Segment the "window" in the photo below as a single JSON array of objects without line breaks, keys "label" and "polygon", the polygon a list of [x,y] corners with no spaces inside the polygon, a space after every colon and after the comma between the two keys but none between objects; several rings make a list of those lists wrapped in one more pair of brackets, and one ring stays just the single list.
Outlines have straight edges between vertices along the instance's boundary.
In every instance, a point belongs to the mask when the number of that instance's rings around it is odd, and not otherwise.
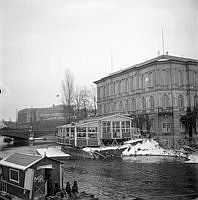
[{"label": "window", "polygon": [[74,138],[74,136],[75,128],[73,126],[71,129],[70,137],[73,138]]},{"label": "window", "polygon": [[113,86],[113,95],[115,95],[115,91],[116,83],[114,81]]},{"label": "window", "polygon": [[146,100],[143,96],[142,101],[142,109],[145,110],[146,110]]},{"label": "window", "polygon": [[125,91],[125,79],[122,79],[121,82],[121,93],[124,93]]},{"label": "window", "polygon": [[127,98],[125,107],[126,111],[129,111],[130,110],[129,103],[128,99]]},{"label": "window", "polygon": [[198,105],[198,96],[196,94],[194,97],[194,107],[196,107],[197,109]]},{"label": "window", "polygon": [[113,124],[113,137],[115,138],[119,138],[120,136],[120,121],[114,121]]},{"label": "window", "polygon": [[104,104],[104,109],[103,113],[106,113],[106,104]]},{"label": "window", "polygon": [[69,136],[70,129],[68,128],[66,128],[66,137],[70,137]]},{"label": "window", "polygon": [[11,169],[9,171],[9,179],[14,182],[19,183],[19,170]]},{"label": "window", "polygon": [[117,111],[117,103],[115,101],[114,106],[114,111]]},{"label": "window", "polygon": [[128,81],[129,83],[128,79],[126,79],[125,84],[125,92],[128,92]]},{"label": "window", "polygon": [[134,111],[136,110],[136,101],[137,100],[133,99],[132,100],[131,110]]},{"label": "window", "polygon": [[149,100],[150,104],[150,108],[153,109],[155,105],[154,104],[154,97],[152,96],[151,95]]},{"label": "window", "polygon": [[122,129],[122,133],[130,133],[130,121],[122,121],[121,123]]},{"label": "window", "polygon": [[106,96],[109,96],[109,84],[107,84],[106,89]]},{"label": "window", "polygon": [[163,70],[161,73],[161,85],[164,85],[162,86],[167,85],[168,85],[168,75],[167,71]]},{"label": "window", "polygon": [[178,104],[179,108],[182,108],[184,105],[184,100],[182,95],[179,95],[178,100]]},{"label": "window", "polygon": [[166,123],[168,122],[164,123],[163,122],[163,126],[162,129],[163,127],[163,132],[167,132],[166,133],[170,132],[171,127],[171,123]]},{"label": "window", "polygon": [[121,112],[123,109],[123,105],[121,100],[119,106],[119,111]]},{"label": "window", "polygon": [[169,102],[169,98],[167,94],[164,94],[162,97],[162,107],[165,107],[166,108],[170,106]]},{"label": "window", "polygon": [[132,92],[133,88],[133,86],[134,82],[133,84],[134,78],[132,76],[130,82],[130,88]]},{"label": "window", "polygon": [[111,132],[110,127],[111,124],[110,121],[103,121],[102,123],[102,127],[103,133],[110,133]]},{"label": "window", "polygon": [[178,81],[180,86],[183,85],[183,76],[181,71],[179,69],[178,78],[179,80]]},{"label": "window", "polygon": [[97,138],[97,127],[88,127],[88,137],[91,138]]},{"label": "window", "polygon": [[149,74],[146,74],[144,77],[144,83],[143,87],[146,88],[150,86],[150,79]]},{"label": "window", "polygon": [[116,94],[120,94],[120,81],[117,81],[117,89]]},{"label": "window", "polygon": [[194,71],[194,85],[195,87],[198,83],[197,81],[198,81],[197,77],[198,79],[197,73],[198,72]]},{"label": "window", "polygon": [[86,137],[86,127],[77,127],[77,137],[83,138],[81,137]]}]

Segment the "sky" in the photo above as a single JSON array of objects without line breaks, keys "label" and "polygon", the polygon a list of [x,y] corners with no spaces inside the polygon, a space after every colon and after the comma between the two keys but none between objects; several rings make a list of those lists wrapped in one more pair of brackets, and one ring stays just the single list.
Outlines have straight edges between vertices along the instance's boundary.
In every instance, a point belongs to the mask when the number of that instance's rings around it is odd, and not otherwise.
[{"label": "sky", "polygon": [[2,89],[0,96],[0,119],[10,120],[16,120],[16,111],[26,108],[35,107],[47,107],[61,103],[61,98],[56,96],[61,93],[61,83],[66,68],[73,74],[76,84],[82,86],[90,86],[95,81],[111,73],[158,56],[158,50],[162,55],[162,27],[164,34],[164,50],[169,52],[170,55],[180,56],[198,59],[198,0],[102,0],[0,0],[0,89]]}]

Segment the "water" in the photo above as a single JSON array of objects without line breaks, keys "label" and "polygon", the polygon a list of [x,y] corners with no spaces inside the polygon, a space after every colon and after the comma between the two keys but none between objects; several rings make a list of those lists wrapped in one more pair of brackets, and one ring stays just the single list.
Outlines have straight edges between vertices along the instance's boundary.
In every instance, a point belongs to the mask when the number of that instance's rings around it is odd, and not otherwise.
[{"label": "water", "polygon": [[[198,197],[198,164],[186,164],[174,159],[165,159],[158,157],[140,157],[135,158],[129,158],[114,160],[72,160],[64,162],[64,182],[68,181],[72,184],[74,180],[78,181],[79,190],[93,193],[102,200],[120,200],[124,199],[127,200],[132,199],[132,196],[138,196],[150,200],[189,200]],[[19,146],[21,147],[3,145],[1,141],[0,149],[1,148],[0,156],[5,156],[15,152],[21,152],[32,153],[36,151],[37,146]]]}]

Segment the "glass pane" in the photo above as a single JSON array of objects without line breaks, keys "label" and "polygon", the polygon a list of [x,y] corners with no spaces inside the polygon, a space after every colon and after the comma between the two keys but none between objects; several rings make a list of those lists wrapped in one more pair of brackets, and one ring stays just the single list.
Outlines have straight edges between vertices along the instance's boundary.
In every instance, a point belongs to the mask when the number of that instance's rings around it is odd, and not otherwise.
[{"label": "glass pane", "polygon": [[10,170],[10,179],[17,181],[18,181],[18,171],[12,170]]}]

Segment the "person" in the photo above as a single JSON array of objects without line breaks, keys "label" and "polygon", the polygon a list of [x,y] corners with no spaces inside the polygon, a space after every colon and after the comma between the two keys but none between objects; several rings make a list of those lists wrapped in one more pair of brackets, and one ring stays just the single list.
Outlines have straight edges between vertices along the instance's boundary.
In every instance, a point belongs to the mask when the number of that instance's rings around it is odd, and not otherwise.
[{"label": "person", "polygon": [[56,195],[59,191],[60,193],[60,189],[59,186],[57,182],[55,182],[54,185],[54,195]]},{"label": "person", "polygon": [[74,181],[74,183],[72,187],[72,193],[75,193],[73,194],[78,193],[78,188],[77,181]]},{"label": "person", "polygon": [[70,183],[68,181],[66,184],[66,191],[69,197],[71,197],[71,190]]}]

